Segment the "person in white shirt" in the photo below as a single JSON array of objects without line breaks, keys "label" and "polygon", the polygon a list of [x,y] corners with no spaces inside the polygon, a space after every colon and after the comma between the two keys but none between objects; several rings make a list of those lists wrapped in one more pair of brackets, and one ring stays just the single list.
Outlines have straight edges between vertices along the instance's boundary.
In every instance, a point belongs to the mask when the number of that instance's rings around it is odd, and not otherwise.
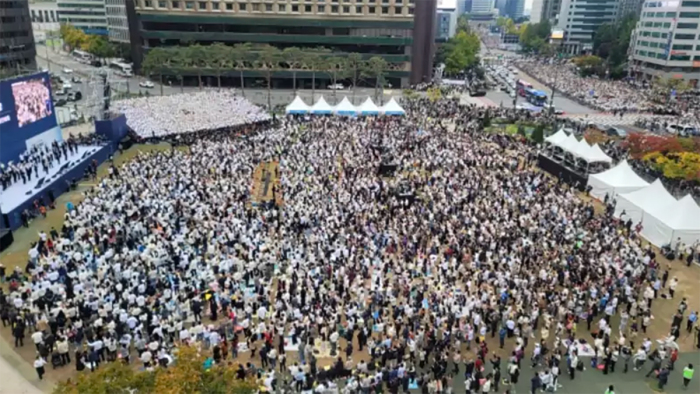
[{"label": "person in white shirt", "polygon": [[41,357],[41,356],[37,355],[35,360],[33,364],[38,376],[40,380],[43,380],[43,377],[45,373],[45,368],[43,367],[47,364],[46,360]]}]

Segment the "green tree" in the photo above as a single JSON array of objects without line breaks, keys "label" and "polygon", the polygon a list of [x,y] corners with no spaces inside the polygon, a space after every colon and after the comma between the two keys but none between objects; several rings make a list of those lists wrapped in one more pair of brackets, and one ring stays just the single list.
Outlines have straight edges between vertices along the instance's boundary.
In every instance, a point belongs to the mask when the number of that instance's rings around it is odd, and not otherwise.
[{"label": "green tree", "polygon": [[244,72],[248,67],[249,63],[253,61],[255,57],[252,51],[252,47],[250,43],[240,43],[234,45],[230,54],[232,57],[232,63],[239,72],[241,91],[242,94],[245,98],[244,76]]},{"label": "green tree", "polygon": [[160,86],[160,94],[163,95],[163,74],[164,68],[168,66],[171,58],[171,51],[158,47],[156,48],[152,48],[146,55],[142,64],[142,70],[144,75],[150,78],[153,74],[158,75]]},{"label": "green tree", "polygon": [[378,100],[380,86],[384,86],[384,81],[385,73],[388,67],[388,65],[385,59],[378,56],[374,56],[369,59],[366,65],[365,70],[366,75],[371,78],[375,79],[375,100]]},{"label": "green tree", "polygon": [[267,84],[267,95],[268,109],[272,111],[271,100],[271,85],[272,73],[279,68],[280,63],[282,59],[281,51],[277,48],[270,45],[267,45],[262,47],[258,54],[258,65],[265,73],[265,77]]},{"label": "green tree", "polygon": [[185,55],[184,58],[186,61],[185,65],[189,69],[193,69],[197,72],[199,90],[203,88],[202,77],[202,68],[209,66],[210,59],[208,59],[207,54],[207,49],[201,45],[197,43],[198,44],[191,45],[184,48]]},{"label": "green tree", "polygon": [[323,59],[318,51],[307,53],[305,63],[306,61],[307,67],[311,70],[312,78],[312,95],[311,102],[313,103],[315,100],[316,76],[316,74],[322,66]]},{"label": "green tree", "polygon": [[175,47],[171,62],[172,62],[175,67],[173,69],[176,79],[178,79],[180,83],[181,93],[184,92],[184,70],[190,67],[189,52],[186,47]]},{"label": "green tree", "polygon": [[478,55],[480,48],[480,39],[476,33],[460,32],[447,42],[449,52],[445,60],[445,71],[449,74],[456,74],[461,72],[478,64]]},{"label": "green tree", "polygon": [[543,143],[544,139],[544,125],[540,124],[538,124],[534,129],[531,136],[531,139],[535,142],[539,144]]},{"label": "green tree", "polygon": [[360,54],[356,53],[350,53],[347,57],[346,69],[349,76],[352,82],[352,102],[354,103],[357,84],[359,77],[360,79],[361,71],[365,67],[365,63]]},{"label": "green tree", "polygon": [[[337,84],[338,76],[343,74],[347,66],[346,59],[341,57],[337,57],[333,56],[326,59],[327,69],[332,81],[333,85]],[[333,96],[335,100],[337,97],[337,89],[333,89]]]},{"label": "green tree", "polygon": [[69,48],[72,52],[73,49],[80,48],[86,43],[88,39],[88,35],[86,33],[70,24],[61,24],[59,31],[59,33],[64,42]]},{"label": "green tree", "polygon": [[630,43],[631,34],[636,25],[636,16],[631,14],[614,23],[607,23],[600,26],[593,35],[593,53],[606,61],[608,70],[611,77],[622,77],[624,74],[624,66],[627,60],[627,53]]},{"label": "green tree", "polygon": [[464,14],[458,17],[456,31],[459,32],[468,32],[470,31],[469,22],[469,16],[468,14]]},{"label": "green tree", "polygon": [[288,47],[290,48],[285,48],[282,54],[284,61],[292,72],[293,80],[293,88],[295,95],[297,91],[296,78],[297,72],[301,67],[304,61],[306,55],[300,48],[296,47]]},{"label": "green tree", "polygon": [[231,57],[231,47],[228,46],[222,43],[214,43],[207,48],[208,56],[206,57],[210,60],[210,64],[216,69],[217,75],[217,85],[220,90],[221,87],[221,74],[224,69],[229,69],[232,62]]}]

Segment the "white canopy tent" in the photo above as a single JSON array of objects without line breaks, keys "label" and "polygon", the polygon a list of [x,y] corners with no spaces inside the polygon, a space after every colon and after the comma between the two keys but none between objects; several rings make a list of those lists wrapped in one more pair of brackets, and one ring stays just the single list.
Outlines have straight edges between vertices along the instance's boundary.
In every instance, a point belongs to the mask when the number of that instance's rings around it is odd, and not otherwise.
[{"label": "white canopy tent", "polygon": [[649,227],[645,224],[641,234],[654,245],[661,246],[668,244],[674,245],[679,239],[687,245],[691,245],[700,240],[700,208],[691,195],[687,195],[670,206],[665,208],[660,207],[650,213],[656,220],[650,223]]},{"label": "white canopy tent", "polygon": [[547,142],[551,144],[555,144],[564,140],[568,137],[567,133],[562,129],[559,129],[557,132],[545,138],[545,142]]},{"label": "white canopy tent", "polygon": [[357,114],[357,110],[355,106],[349,101],[347,97],[344,97],[334,108],[333,112],[338,115],[349,116],[353,116]]},{"label": "white canopy tent", "polygon": [[379,107],[377,107],[375,103],[368,97],[357,109],[358,114],[363,115],[378,115],[380,111],[379,112]]},{"label": "white canopy tent", "polygon": [[311,113],[314,114],[332,114],[333,112],[333,107],[328,104],[323,97],[322,95],[317,102],[311,107]]},{"label": "white canopy tent", "polygon": [[618,194],[622,194],[632,192],[644,188],[650,184],[636,174],[629,165],[625,159],[614,167],[601,173],[588,175],[588,184],[591,188],[590,194],[594,197],[600,200],[604,200],[606,194],[611,198]]},{"label": "white canopy tent", "polygon": [[[661,212],[668,209],[674,205],[677,201],[665,188],[659,179],[658,179],[648,186],[638,190],[618,195],[614,213],[615,217],[620,218],[625,221],[631,219],[634,224],[641,222],[644,228],[643,235],[647,227],[658,225],[659,220],[651,213],[656,212]],[[647,238],[650,242],[654,243],[652,239]],[[624,210],[625,215],[621,217]]]},{"label": "white canopy tent", "polygon": [[597,143],[592,146],[590,150],[592,154],[591,159],[590,157],[590,162],[601,162],[612,163],[612,158],[605,153],[599,146]]},{"label": "white canopy tent", "polygon": [[405,111],[404,110],[396,101],[393,97],[386,104],[380,108],[380,112],[381,112],[386,115],[395,115],[400,116],[405,115]]},{"label": "white canopy tent", "polygon": [[310,107],[306,104],[304,102],[299,96],[296,96],[294,100],[290,104],[286,106],[285,111],[288,114],[305,114],[310,111]]}]

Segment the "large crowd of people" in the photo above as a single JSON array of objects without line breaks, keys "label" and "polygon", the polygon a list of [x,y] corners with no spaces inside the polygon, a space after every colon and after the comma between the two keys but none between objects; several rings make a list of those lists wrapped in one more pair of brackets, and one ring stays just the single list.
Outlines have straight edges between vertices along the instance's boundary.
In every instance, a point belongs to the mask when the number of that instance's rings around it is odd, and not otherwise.
[{"label": "large crowd of people", "polygon": [[[41,234],[29,253],[27,270],[14,268],[6,274],[12,289],[0,298],[2,323],[10,327],[17,347],[29,336],[41,359],[74,365],[77,370],[100,368],[100,364],[117,360],[139,364],[148,369],[169,366],[175,357],[176,346],[198,345],[209,352],[214,363],[240,362],[238,377],[257,376],[268,389],[284,387],[291,392],[341,387],[347,393],[397,392],[419,387],[423,392],[448,393],[462,381],[468,393],[502,392],[503,378],[513,387],[519,379],[533,382],[531,387],[554,390],[575,378],[589,356],[602,365],[603,374],[640,369],[647,358],[665,372],[675,361],[674,339],[692,330],[698,315],[681,295],[673,295],[679,281],[631,228],[607,215],[596,215],[592,204],[579,198],[572,187],[549,178],[532,167],[536,150],[511,138],[481,131],[486,109],[458,106],[454,100],[402,102],[409,115],[404,118],[348,119],[327,117],[309,119],[291,118],[253,127],[242,137],[220,129],[187,141],[189,149],[138,155],[87,191],[83,202],[66,213],[64,226]],[[182,106],[159,109],[136,127],[143,133],[161,135],[211,124],[226,114],[201,100],[185,105],[197,114],[192,122],[181,121]],[[267,209],[252,207],[249,200],[253,168],[262,161],[279,161],[278,179],[284,204]],[[663,294],[674,299],[676,315],[659,345],[645,333],[652,320],[651,305]],[[155,108],[144,100],[126,108],[135,114]],[[528,358],[537,371],[534,377],[520,375]],[[259,120],[263,115],[251,108],[252,117],[238,121]],[[516,116],[514,110],[492,109],[504,116]],[[333,359],[330,368],[320,368],[322,359]],[[685,253],[700,253],[692,244]]]},{"label": "large crowd of people", "polygon": [[61,165],[67,161],[69,157],[78,152],[78,144],[76,140],[72,138],[61,142],[55,141],[49,145],[41,144],[34,145],[26,151],[20,154],[17,162],[11,161],[4,163],[0,163],[0,183],[2,187],[1,193],[20,181],[24,184],[32,181],[32,178],[37,179],[47,174],[52,167]]},{"label": "large crowd of people", "polygon": [[52,109],[50,101],[50,92],[48,82],[40,78],[39,79],[17,82],[12,85],[12,91],[14,102],[18,125],[20,127],[33,123],[52,114]]},{"label": "large crowd of people", "polygon": [[[659,115],[661,122],[687,124],[700,126],[700,104],[697,97],[691,93],[678,94],[670,97],[670,93],[661,93],[653,87],[653,84],[632,80],[616,80],[600,78],[596,76],[581,77],[576,65],[568,61],[554,61],[531,57],[520,59],[516,61],[517,66],[530,75],[535,75],[542,83],[583,104],[604,112],[620,114],[629,113],[646,113]],[[673,115],[664,117],[660,115]]]},{"label": "large crowd of people", "polygon": [[237,95],[231,90],[212,90],[163,96],[135,98],[117,101],[113,106],[114,111],[125,114],[129,128],[142,138],[158,138],[207,130],[215,130],[270,120],[269,115],[262,109],[244,98]]}]

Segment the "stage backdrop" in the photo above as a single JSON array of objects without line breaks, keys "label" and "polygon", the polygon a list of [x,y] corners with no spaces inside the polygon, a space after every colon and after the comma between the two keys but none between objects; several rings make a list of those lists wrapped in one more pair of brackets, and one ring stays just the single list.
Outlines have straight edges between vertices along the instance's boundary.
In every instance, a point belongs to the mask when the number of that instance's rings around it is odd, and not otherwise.
[{"label": "stage backdrop", "polygon": [[95,122],[95,128],[96,134],[104,136],[107,140],[116,145],[120,141],[126,136],[128,130],[125,115],[121,114],[108,120],[98,121]]},{"label": "stage backdrop", "polygon": [[40,73],[9,80],[0,81],[0,163],[6,163],[11,160],[16,162],[19,155],[32,145],[50,143],[56,140],[62,140],[60,128],[57,124],[55,110],[53,105],[50,78],[47,72]]}]

